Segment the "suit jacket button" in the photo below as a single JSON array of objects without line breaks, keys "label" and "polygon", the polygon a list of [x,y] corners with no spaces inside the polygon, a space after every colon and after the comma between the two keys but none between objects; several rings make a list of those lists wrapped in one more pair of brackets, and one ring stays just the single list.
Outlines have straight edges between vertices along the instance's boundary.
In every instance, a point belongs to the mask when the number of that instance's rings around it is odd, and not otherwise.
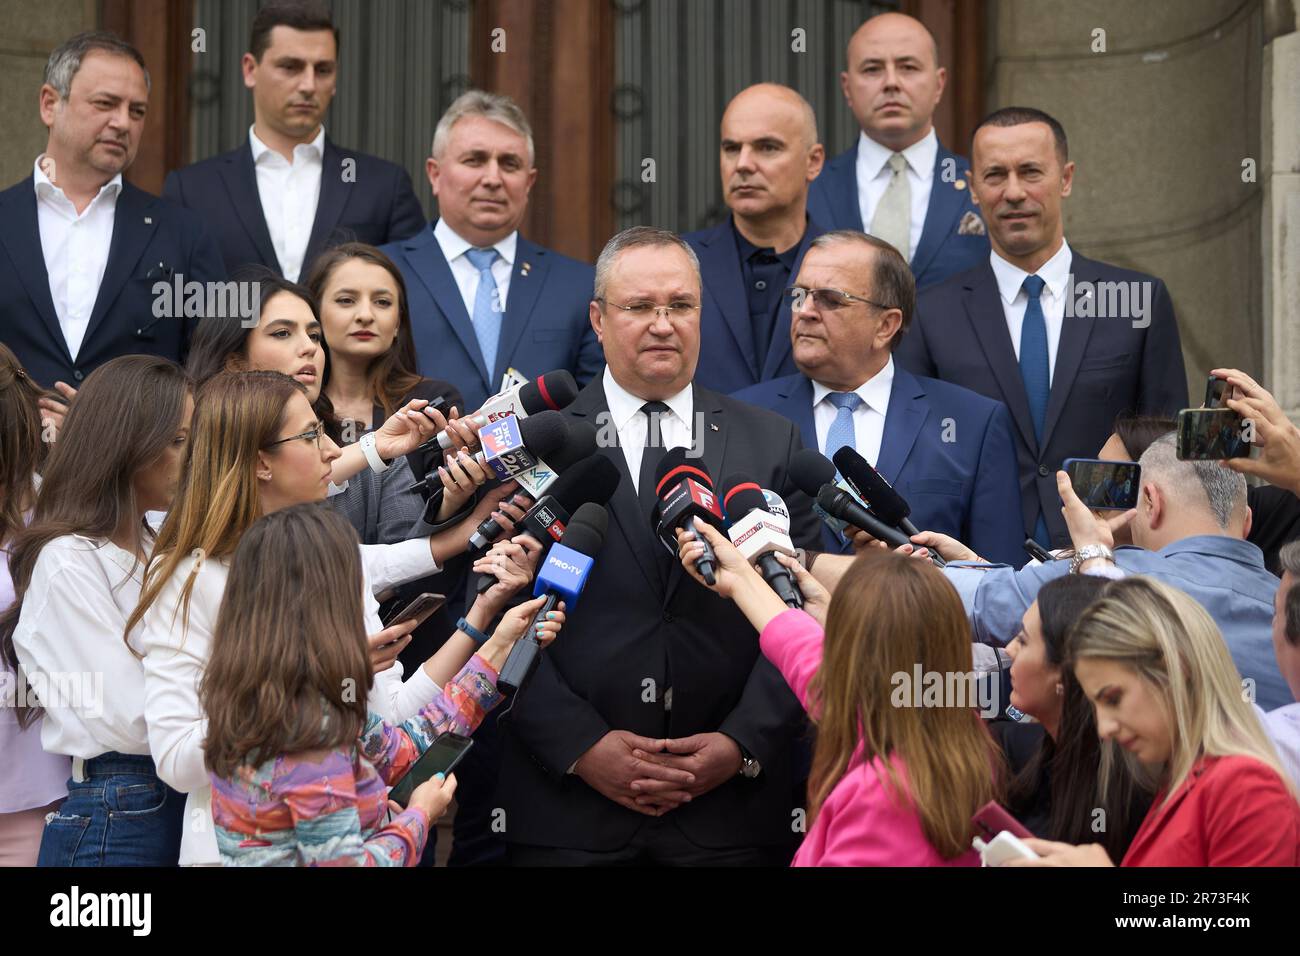
[{"label": "suit jacket button", "polygon": [[672,614],[668,612],[664,612],[663,617],[663,622],[668,624],[672,624],[674,622],[674,618]]},{"label": "suit jacket button", "polygon": [[77,381],[81,381],[83,378],[83,373],[79,370],[74,370],[73,376]]},{"label": "suit jacket button", "polygon": [[1043,477],[1047,477],[1050,475],[1050,471],[1046,465],[1040,465],[1038,469],[1038,474]]}]

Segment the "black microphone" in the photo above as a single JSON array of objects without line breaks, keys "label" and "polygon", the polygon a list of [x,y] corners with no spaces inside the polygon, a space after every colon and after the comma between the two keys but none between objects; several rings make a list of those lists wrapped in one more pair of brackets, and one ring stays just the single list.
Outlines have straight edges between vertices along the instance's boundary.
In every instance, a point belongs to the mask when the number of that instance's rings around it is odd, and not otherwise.
[{"label": "black microphone", "polygon": [[536,625],[545,620],[546,613],[554,609],[562,599],[566,604],[566,614],[572,614],[594,564],[594,557],[603,547],[608,521],[608,513],[603,506],[589,502],[579,507],[566,529],[563,543],[556,543],[539,571],[534,589],[534,597],[545,594],[546,600],[521,638],[516,642],[498,676],[496,685],[503,693],[514,694],[520,690],[537,666],[542,648],[534,636]]},{"label": "black microphone", "polygon": [[847,492],[833,484],[826,484],[819,492],[816,497],[817,506],[833,517],[858,527],[876,538],[894,546],[912,544],[902,532],[881,522]]},{"label": "black microphone", "polygon": [[[571,522],[570,515],[577,512],[583,504],[592,503],[603,506],[607,504],[620,481],[620,471],[608,457],[598,455],[580,462],[568,470],[555,481],[547,494],[538,500],[525,514],[516,531],[530,534],[544,545],[557,541],[565,541],[567,528]],[[476,586],[477,593],[482,594],[498,582],[496,575],[484,574]]]},{"label": "black microphone", "polygon": [[716,553],[694,526],[692,519],[697,516],[723,531],[723,515],[713,487],[712,477],[701,459],[687,459],[686,449],[678,447],[667,450],[655,471],[655,492],[657,502],[651,520],[660,539],[675,557],[678,551],[675,532],[681,527],[704,546],[704,553],[696,562],[696,570],[709,585],[716,584]]},{"label": "black microphone", "polygon": [[[480,425],[486,425],[510,415],[523,418],[549,410],[561,410],[577,397],[578,389],[572,374],[565,370],[556,370],[541,375],[532,381],[523,383],[489,398],[470,418]],[[450,447],[455,440],[447,431],[443,431],[419,447],[424,450],[436,447],[445,450]]]},{"label": "black microphone", "polygon": [[[909,519],[910,507],[904,498],[855,450],[843,445],[833,456],[834,463],[845,480],[849,482],[859,497],[882,522],[900,530],[909,536],[918,534],[919,530]],[[943,567],[945,563],[940,556],[932,552],[931,557],[936,566]]]},{"label": "black microphone", "polygon": [[[550,478],[538,486],[537,490],[542,493],[554,493],[552,489],[563,473],[596,454],[597,444],[596,428],[589,422],[573,420],[569,422],[569,435],[564,444],[551,456],[548,464],[552,473]],[[485,550],[503,534],[504,530],[496,520],[490,516],[481,522],[470,539],[470,549]]]},{"label": "black microphone", "polygon": [[722,482],[724,510],[731,524],[728,533],[732,543],[747,561],[756,565],[766,582],[789,607],[802,608],[804,599],[792,572],[777,559],[778,552],[794,556],[794,547],[788,532],[788,521],[773,513],[760,486],[746,476],[737,474]]}]

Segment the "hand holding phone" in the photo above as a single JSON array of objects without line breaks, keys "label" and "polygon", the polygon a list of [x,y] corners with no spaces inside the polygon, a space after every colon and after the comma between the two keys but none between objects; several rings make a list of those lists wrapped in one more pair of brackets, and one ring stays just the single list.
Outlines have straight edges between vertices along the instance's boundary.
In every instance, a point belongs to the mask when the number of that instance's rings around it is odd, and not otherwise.
[{"label": "hand holding phone", "polygon": [[389,799],[404,807],[408,805],[416,788],[440,773],[447,778],[473,745],[472,738],[445,731],[438,736],[394,785],[389,794]]},{"label": "hand holding phone", "polygon": [[418,595],[407,604],[393,612],[383,621],[385,628],[414,619],[417,627],[424,623],[434,612],[445,603],[445,595],[425,592]]},{"label": "hand holding phone", "polygon": [[976,835],[988,842],[992,841],[997,835],[1004,831],[1022,839],[1032,839],[1034,835],[995,801],[990,801],[978,810],[972,819],[976,829]]},{"label": "hand holding phone", "polygon": [[1062,466],[1068,475],[1075,494],[1090,510],[1118,510],[1125,511],[1136,507],[1141,487],[1140,467],[1137,462],[1071,458],[1064,461]]}]

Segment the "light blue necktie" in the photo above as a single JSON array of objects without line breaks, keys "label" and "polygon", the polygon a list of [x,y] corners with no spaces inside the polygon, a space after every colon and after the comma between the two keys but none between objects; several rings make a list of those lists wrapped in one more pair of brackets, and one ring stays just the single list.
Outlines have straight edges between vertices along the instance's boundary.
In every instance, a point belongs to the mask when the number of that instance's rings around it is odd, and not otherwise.
[{"label": "light blue necktie", "polygon": [[475,296],[472,320],[475,333],[490,380],[494,371],[499,342],[502,313],[497,287],[491,271],[491,266],[499,256],[495,248],[466,250],[465,256],[479,272],[479,280]]},{"label": "light blue necktie", "polygon": [[[1019,364],[1036,436],[1041,454],[1047,408],[1050,394],[1050,368],[1046,325],[1040,297],[1046,282],[1036,274],[1025,277],[1022,287],[1027,292],[1028,300],[1021,329]],[[1034,539],[1045,548],[1051,546],[1043,513],[1040,508],[1034,530]]]},{"label": "light blue necktie", "polygon": [[825,456],[831,459],[839,449],[846,446],[856,450],[854,419],[854,411],[863,404],[863,399],[854,392],[831,392],[825,398],[838,408],[836,416],[828,431],[825,446]]}]

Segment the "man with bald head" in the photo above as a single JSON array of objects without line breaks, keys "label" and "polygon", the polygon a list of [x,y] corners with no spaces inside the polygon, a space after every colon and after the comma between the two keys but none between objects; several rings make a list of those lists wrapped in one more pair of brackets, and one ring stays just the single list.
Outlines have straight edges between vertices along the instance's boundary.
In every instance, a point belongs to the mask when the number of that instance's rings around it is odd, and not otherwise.
[{"label": "man with bald head", "polygon": [[942,147],[933,128],[933,114],[945,89],[946,71],[939,65],[937,41],[920,21],[900,13],[884,13],[866,20],[849,41],[840,87],[862,131],[854,147],[830,161],[810,189],[809,212],[824,228],[862,230],[894,245],[910,263],[919,290],[973,267],[988,256],[989,244],[984,223],[970,197],[968,160]]},{"label": "man with bald head", "polygon": [[722,118],[720,134],[720,171],[724,200],[732,215],[716,226],[683,236],[699,258],[704,290],[700,322],[701,354],[708,357],[696,374],[696,383],[726,394],[795,372],[789,340],[790,310],[781,297],[797,271],[810,242],[823,231],[807,214],[808,187],[821,170],[825,148],[818,142],[815,114],[805,99],[789,87],[764,82],[741,91],[729,103]]}]

